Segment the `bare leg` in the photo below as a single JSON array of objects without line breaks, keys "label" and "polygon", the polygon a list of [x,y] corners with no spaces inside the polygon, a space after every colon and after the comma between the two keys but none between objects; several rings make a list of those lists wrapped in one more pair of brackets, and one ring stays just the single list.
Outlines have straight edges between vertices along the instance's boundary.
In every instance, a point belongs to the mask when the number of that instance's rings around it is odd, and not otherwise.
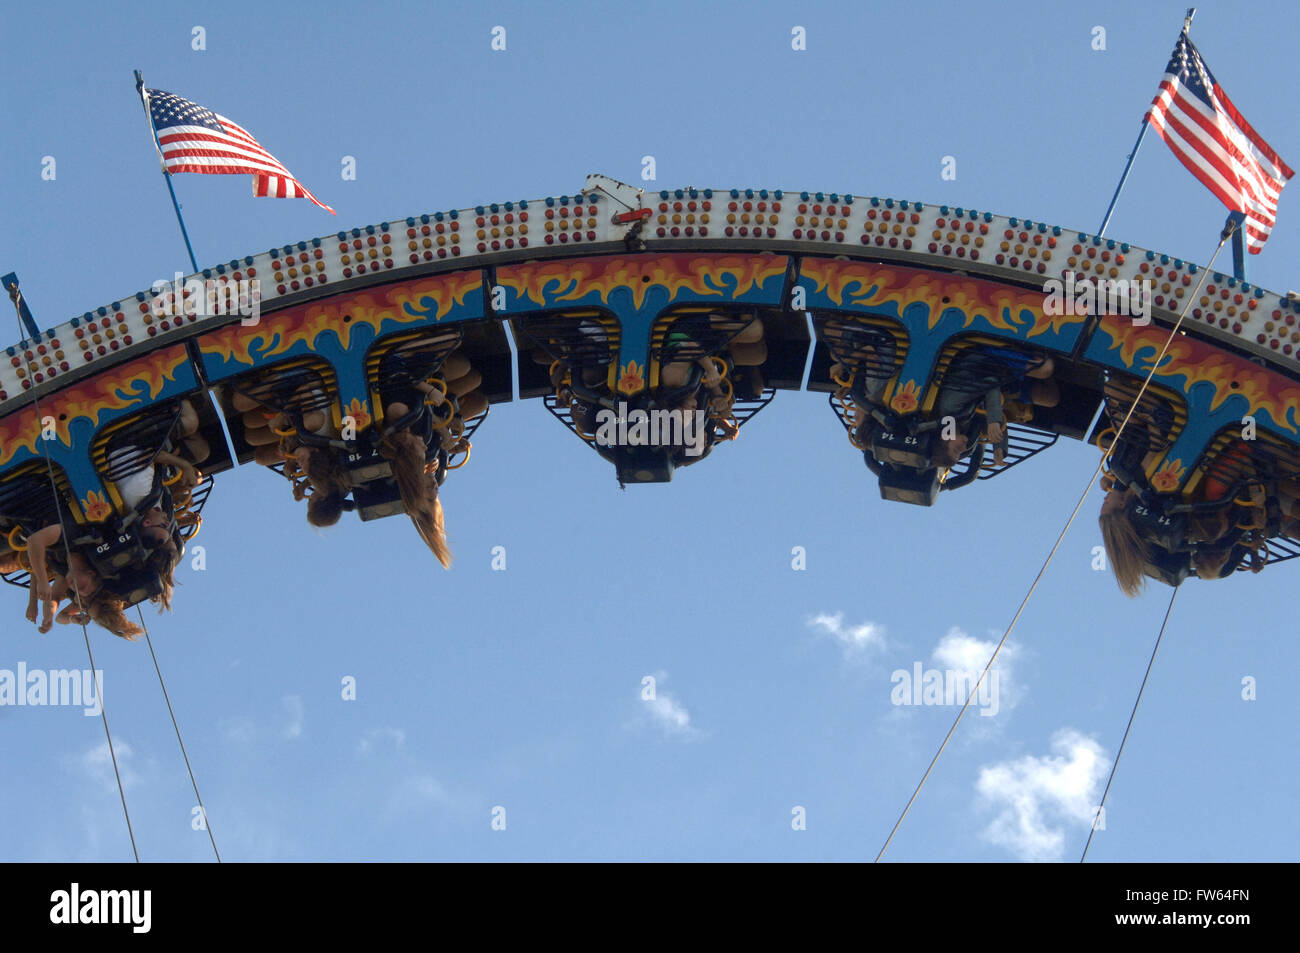
[{"label": "bare leg", "polygon": [[244,438],[253,447],[273,445],[277,444],[280,438],[266,425],[266,421],[262,420],[262,426],[254,428],[246,427]]},{"label": "bare leg", "polygon": [[1047,408],[1054,407],[1059,403],[1060,395],[1059,384],[1054,380],[1036,380],[1031,388],[1030,395],[1031,402],[1035,405]]},{"label": "bare leg", "polygon": [[1038,380],[1045,380],[1049,378],[1053,375],[1055,368],[1054,361],[1051,356],[1046,356],[1043,361],[1026,372],[1026,376]]},{"label": "bare leg", "polygon": [[473,391],[458,399],[463,419],[468,420],[475,418],[487,412],[489,405],[488,399],[479,391]]},{"label": "bare leg", "polygon": [[237,391],[232,391],[231,402],[233,408],[236,412],[243,413],[261,407],[260,403]]},{"label": "bare leg", "polygon": [[660,372],[660,382],[661,386],[671,389],[682,387],[688,382],[691,364],[683,361],[675,362],[662,366]]},{"label": "bare leg", "polygon": [[257,446],[254,453],[254,462],[263,466],[271,466],[282,462],[283,458],[278,445],[265,445]]},{"label": "bare leg", "polygon": [[472,368],[469,360],[462,352],[456,351],[449,355],[444,361],[439,374],[443,380],[448,381],[465,376]]},{"label": "bare leg", "polygon": [[733,344],[751,344],[756,343],[762,340],[764,336],[764,329],[761,319],[756,318],[752,321],[733,338]]},{"label": "bare leg", "polygon": [[478,371],[472,370],[463,376],[447,381],[449,393],[460,397],[476,389],[482,382],[482,375]]},{"label": "bare leg", "polygon": [[735,366],[759,366],[767,359],[767,344],[761,340],[755,343],[746,343],[732,344],[729,349]]},{"label": "bare leg", "polygon": [[198,434],[184,438],[183,445],[191,461],[196,464],[202,464],[210,457],[211,453],[210,445],[205,438]]}]

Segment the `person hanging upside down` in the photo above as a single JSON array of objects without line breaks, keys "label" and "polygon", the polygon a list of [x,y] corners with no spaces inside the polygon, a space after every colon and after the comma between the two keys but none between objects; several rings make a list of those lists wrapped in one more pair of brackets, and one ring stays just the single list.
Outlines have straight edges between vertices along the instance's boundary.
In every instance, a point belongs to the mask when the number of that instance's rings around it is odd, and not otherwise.
[{"label": "person hanging upside down", "polygon": [[[994,448],[994,465],[1001,466],[1004,461],[1008,433],[1004,404],[1004,391],[1009,390],[1019,399],[1033,405],[1051,408],[1059,402],[1059,385],[1052,379],[1055,369],[1054,360],[1048,355],[1027,355],[1005,349],[981,346],[971,349],[958,356],[949,370],[949,382],[942,385],[936,407],[939,420],[950,416],[957,420],[969,420],[978,408],[984,411],[984,435]],[[934,463],[938,466],[953,466],[971,450],[970,441],[966,433],[959,430],[954,438],[940,440],[935,449]]]}]

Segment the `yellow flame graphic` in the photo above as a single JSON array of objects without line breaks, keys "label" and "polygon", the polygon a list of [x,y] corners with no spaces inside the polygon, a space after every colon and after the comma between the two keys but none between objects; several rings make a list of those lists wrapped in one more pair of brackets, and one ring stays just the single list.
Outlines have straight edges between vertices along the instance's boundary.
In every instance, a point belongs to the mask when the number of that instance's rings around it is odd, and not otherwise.
[{"label": "yellow flame graphic", "polygon": [[361,432],[371,425],[372,419],[368,409],[368,401],[362,401],[354,397],[345,409],[344,415],[352,418],[357,432]]},{"label": "yellow flame graphic", "polygon": [[1151,478],[1151,485],[1158,492],[1171,492],[1181,485],[1186,469],[1181,460],[1176,459],[1163,462],[1159,469]]},{"label": "yellow flame graphic", "polygon": [[618,383],[618,391],[626,395],[632,395],[640,391],[645,387],[644,370],[634,359],[621,368]]},{"label": "yellow flame graphic", "polygon": [[[158,396],[169,381],[174,381],[177,369],[189,360],[184,345],[175,345],[116,366],[40,399],[40,416],[53,421],[55,437],[65,446],[72,447],[71,429],[76,420],[89,420],[96,429],[106,412],[141,406]],[[35,454],[44,428],[32,405],[0,420],[0,466],[10,461],[21,447]],[[139,393],[139,381],[146,385],[147,399]]]},{"label": "yellow flame graphic", "polygon": [[891,407],[896,413],[905,414],[914,412],[919,406],[920,388],[915,380],[907,380],[889,402]]},{"label": "yellow flame graphic", "polygon": [[407,324],[424,323],[431,317],[438,322],[470,295],[482,290],[481,272],[474,270],[456,272],[368,290],[298,306],[261,319],[258,324],[250,326],[232,325],[201,337],[199,341],[200,352],[249,365],[284,354],[301,341],[314,351],[317,338],[328,332],[336,333],[345,351],[349,348],[352,328],[365,325],[378,335],[385,321]]},{"label": "yellow flame graphic", "polygon": [[650,289],[656,286],[668,288],[672,300],[683,290],[702,296],[722,297],[743,294],[786,271],[786,260],[783,256],[663,254],[631,257],[608,257],[524,263],[502,267],[497,274],[497,282],[537,305],[544,305],[549,297],[555,303],[577,301],[594,291],[606,305],[615,289],[626,288],[631,292],[635,308],[641,308]]},{"label": "yellow flame graphic", "polygon": [[[1175,334],[1157,372],[1170,378],[1183,377],[1182,390],[1187,394],[1196,383],[1208,382],[1216,389],[1209,408],[1212,413],[1233,394],[1244,396],[1249,405],[1249,415],[1265,410],[1277,425],[1294,433],[1300,433],[1300,385],[1281,374],[1230,353],[1198,338]],[[1115,316],[1107,316],[1101,320],[1098,331],[1110,337],[1109,350],[1119,350],[1121,359],[1136,373],[1146,374],[1169,336],[1167,331],[1154,326],[1139,327]]]},{"label": "yellow flame graphic", "polygon": [[933,329],[946,309],[959,308],[964,316],[963,327],[968,327],[979,317],[1001,330],[1026,338],[1059,331],[1072,324],[1082,324],[1086,317],[1069,315],[1048,316],[1043,313],[1044,293],[1006,286],[987,280],[962,277],[890,265],[811,258],[801,262],[801,276],[810,279],[818,292],[825,292],[837,306],[881,306],[893,303],[901,314],[908,304],[923,302],[929,306],[929,327]]},{"label": "yellow flame graphic", "polygon": [[81,509],[89,522],[102,522],[113,514],[113,507],[104,496],[96,491],[92,490],[87,492],[87,497],[81,501]]}]

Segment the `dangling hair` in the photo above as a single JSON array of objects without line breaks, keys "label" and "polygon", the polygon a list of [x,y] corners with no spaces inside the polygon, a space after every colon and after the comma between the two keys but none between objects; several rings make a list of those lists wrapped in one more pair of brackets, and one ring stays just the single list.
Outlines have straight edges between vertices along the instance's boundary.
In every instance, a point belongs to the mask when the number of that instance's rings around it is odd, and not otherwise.
[{"label": "dangling hair", "polygon": [[445,534],[443,509],[438,496],[438,486],[434,476],[425,472],[425,443],[420,437],[408,431],[402,431],[386,437],[380,446],[380,453],[390,461],[394,478],[407,513],[419,534],[444,568],[450,568],[452,558]]},{"label": "dangling hair", "polygon": [[314,448],[309,451],[304,471],[313,488],[307,502],[308,520],[315,527],[328,527],[337,523],[343,510],[344,498],[350,486],[349,476],[333,454]]},{"label": "dangling hair", "polygon": [[174,570],[179,563],[181,554],[174,540],[169,539],[150,554],[148,561],[150,566],[158,575],[163,591],[150,601],[160,606],[160,611],[170,611],[172,595],[175,587]]},{"label": "dangling hair", "polygon": [[1098,517],[1106,554],[1119,586],[1124,593],[1131,597],[1138,595],[1145,586],[1145,575],[1143,569],[1151,556],[1148,547],[1124,510],[1103,513]]},{"label": "dangling hair", "polygon": [[92,620],[114,634],[128,640],[135,640],[145,631],[127,619],[124,612],[125,604],[120,598],[105,596],[96,596],[86,608]]},{"label": "dangling hair", "polygon": [[931,459],[931,465],[938,467],[953,467],[969,452],[969,441],[964,433],[960,433],[951,440],[940,437],[936,440],[932,450]]},{"label": "dangling hair", "polygon": [[1205,543],[1214,543],[1226,536],[1233,527],[1225,509],[1220,509],[1206,513],[1194,514],[1189,518],[1189,537]]},{"label": "dangling hair", "polygon": [[26,570],[30,568],[25,552],[11,551],[0,556],[0,573],[7,574]]}]

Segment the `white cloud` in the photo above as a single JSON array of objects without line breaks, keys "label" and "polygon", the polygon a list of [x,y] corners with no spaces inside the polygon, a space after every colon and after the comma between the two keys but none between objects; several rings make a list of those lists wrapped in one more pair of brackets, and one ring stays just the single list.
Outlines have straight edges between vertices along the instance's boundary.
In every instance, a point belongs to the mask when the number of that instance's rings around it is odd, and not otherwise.
[{"label": "white cloud", "polygon": [[395,749],[399,751],[403,749],[407,735],[403,730],[393,727],[383,727],[368,731],[361,739],[359,745],[359,754],[367,754],[376,749],[385,741],[390,741]]},{"label": "white cloud", "polygon": [[288,716],[288,722],[284,730],[284,738],[289,739],[295,739],[301,736],[303,731],[304,707],[301,696],[295,695],[287,695],[282,698],[282,704]]},{"label": "white cloud", "polygon": [[643,688],[639,690],[639,702],[649,714],[651,720],[669,737],[690,738],[698,736],[700,732],[691,725],[691,713],[674,696],[663,689],[662,684],[667,678],[667,673],[663,671],[655,672],[654,697],[646,699]]},{"label": "white cloud", "polygon": [[[108,792],[117,794],[118,786],[107,741],[98,744],[65,763],[87,776],[91,781]],[[119,738],[114,741],[113,750],[124,789],[130,788],[139,782],[139,776],[131,767],[129,762],[133,759],[133,750],[127,742]]]},{"label": "white cloud", "polygon": [[982,833],[986,839],[1028,861],[1053,861],[1062,859],[1065,845],[1065,827],[1090,829],[1101,793],[1101,785],[1109,766],[1108,755],[1094,739],[1072,729],[1063,729],[1055,733],[1051,741],[1052,755],[1040,757],[1030,756],[986,766],[981,769],[976,788],[983,803],[999,812]]},{"label": "white cloud", "polygon": [[249,717],[226,717],[218,720],[217,726],[224,740],[228,743],[247,744],[253,742],[256,732],[256,723]]},{"label": "white cloud", "polygon": [[445,789],[436,779],[428,775],[416,775],[403,780],[397,792],[397,800],[408,803],[447,803],[450,799]]},{"label": "white cloud", "polygon": [[646,702],[655,720],[670,734],[678,734],[689,733],[693,730],[690,725],[691,717],[689,711],[668,693],[659,692],[654,700]]},{"label": "white cloud", "polygon": [[453,796],[432,774],[422,772],[409,775],[392,785],[386,799],[386,808],[391,814],[403,815],[415,812],[423,814],[433,807],[454,810],[464,810],[466,806],[461,798]]},{"label": "white cloud", "polygon": [[846,657],[857,655],[869,649],[882,648],[885,643],[885,627],[872,622],[866,622],[853,626],[845,626],[843,622],[843,613],[821,613],[808,620],[808,626],[817,629],[834,638],[842,647]]},{"label": "white cloud", "polygon": [[[967,684],[973,687],[983,672],[997,645],[997,639],[981,640],[971,636],[959,628],[953,626],[940,641],[930,656],[939,669],[947,671],[961,671],[967,674]],[[993,710],[1015,707],[1022,694],[1018,685],[1013,680],[1013,666],[1020,654],[1021,646],[1008,638],[980,688],[981,694],[977,700],[985,698],[991,690],[995,696]]]}]

